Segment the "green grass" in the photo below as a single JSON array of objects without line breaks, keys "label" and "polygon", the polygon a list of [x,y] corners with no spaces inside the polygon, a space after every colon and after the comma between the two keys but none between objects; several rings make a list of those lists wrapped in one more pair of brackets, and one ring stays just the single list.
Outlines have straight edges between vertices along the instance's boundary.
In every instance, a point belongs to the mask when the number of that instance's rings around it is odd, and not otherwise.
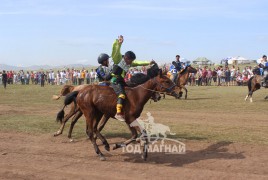
[{"label": "green grass", "polygon": [[[263,99],[268,93],[265,89],[258,90],[253,96],[253,103],[243,101],[247,92],[247,87],[218,87],[214,86],[208,87],[188,87],[189,92],[187,100],[177,100],[171,97],[167,97],[156,103],[147,103],[141,117],[146,118],[146,112],[150,112],[155,119],[155,123],[161,123],[170,127],[171,130],[177,134],[171,138],[201,141],[225,141],[254,144],[268,145],[268,128],[267,109],[268,101]],[[51,98],[53,94],[58,94],[63,86],[46,86],[42,88],[36,85],[23,86],[21,85],[8,86],[6,90],[0,85],[0,131],[5,132],[22,132],[36,134],[41,134],[48,133],[52,135],[61,125],[55,122],[56,115],[62,106],[63,99],[58,101],[53,101]],[[103,133],[107,138],[121,137],[128,138],[130,135],[129,131],[125,124],[111,119],[104,128]],[[85,138],[85,123],[84,118],[81,118],[74,129],[73,134],[74,138]],[[69,126],[68,122],[63,135],[66,136]]]}]

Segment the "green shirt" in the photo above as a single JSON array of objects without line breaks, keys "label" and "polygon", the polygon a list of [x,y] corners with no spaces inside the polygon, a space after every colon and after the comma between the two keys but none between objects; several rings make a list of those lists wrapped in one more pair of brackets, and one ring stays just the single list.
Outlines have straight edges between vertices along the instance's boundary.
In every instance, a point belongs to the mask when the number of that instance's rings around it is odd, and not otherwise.
[{"label": "green shirt", "polygon": [[[120,62],[125,60],[122,57],[122,55],[120,51],[121,51],[121,45],[123,45],[119,43],[118,39],[116,39],[113,44],[112,51],[112,58],[114,62],[114,64],[116,64],[120,66],[121,65],[126,63],[124,63]],[[129,68],[130,67],[142,66],[146,66],[150,64],[150,62],[148,61],[144,61],[134,60],[131,65],[128,68],[127,66],[121,67],[123,69],[123,73],[120,75],[124,78],[127,72],[127,68],[128,70]],[[112,74],[113,78],[112,77],[111,82],[116,82],[116,78],[117,78],[116,76]]]}]

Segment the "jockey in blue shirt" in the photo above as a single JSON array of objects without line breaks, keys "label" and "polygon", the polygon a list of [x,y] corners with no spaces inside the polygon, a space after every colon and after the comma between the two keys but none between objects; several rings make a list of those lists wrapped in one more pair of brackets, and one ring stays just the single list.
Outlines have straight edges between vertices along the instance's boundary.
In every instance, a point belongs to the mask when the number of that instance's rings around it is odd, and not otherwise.
[{"label": "jockey in blue shirt", "polygon": [[102,85],[107,85],[110,84],[106,81],[109,81],[112,77],[110,72],[107,72],[107,71],[109,64],[109,55],[105,54],[106,53],[101,53],[98,58],[98,62],[100,65],[96,70],[97,76],[99,80],[101,86]]},{"label": "jockey in blue shirt", "polygon": [[178,83],[176,81],[178,77],[178,73],[182,70],[182,66],[180,60],[180,55],[176,55],[176,61],[173,61],[171,66],[170,67],[170,71],[172,74],[173,75],[171,80],[176,84]]}]

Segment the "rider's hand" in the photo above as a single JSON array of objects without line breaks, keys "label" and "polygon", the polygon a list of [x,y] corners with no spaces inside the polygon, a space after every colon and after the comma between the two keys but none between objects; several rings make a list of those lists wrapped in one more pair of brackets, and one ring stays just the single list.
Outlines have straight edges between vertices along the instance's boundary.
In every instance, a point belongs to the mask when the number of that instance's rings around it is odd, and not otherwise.
[{"label": "rider's hand", "polygon": [[118,41],[121,45],[123,43],[124,39],[122,35],[121,35],[119,36],[118,37]]}]

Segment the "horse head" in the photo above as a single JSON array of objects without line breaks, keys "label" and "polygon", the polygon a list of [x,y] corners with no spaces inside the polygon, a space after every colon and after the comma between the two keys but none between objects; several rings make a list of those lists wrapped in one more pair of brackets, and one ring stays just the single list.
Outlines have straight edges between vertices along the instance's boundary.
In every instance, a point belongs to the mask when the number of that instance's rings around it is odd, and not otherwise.
[{"label": "horse head", "polygon": [[178,97],[177,93],[174,91],[176,86],[176,84],[165,75],[162,74],[162,70],[160,69],[159,68],[158,74],[154,79],[157,85],[156,88],[157,91],[162,92],[170,93],[173,96]]},{"label": "horse head", "polygon": [[191,73],[196,73],[198,71],[190,65],[188,65],[187,68],[188,72]]}]

